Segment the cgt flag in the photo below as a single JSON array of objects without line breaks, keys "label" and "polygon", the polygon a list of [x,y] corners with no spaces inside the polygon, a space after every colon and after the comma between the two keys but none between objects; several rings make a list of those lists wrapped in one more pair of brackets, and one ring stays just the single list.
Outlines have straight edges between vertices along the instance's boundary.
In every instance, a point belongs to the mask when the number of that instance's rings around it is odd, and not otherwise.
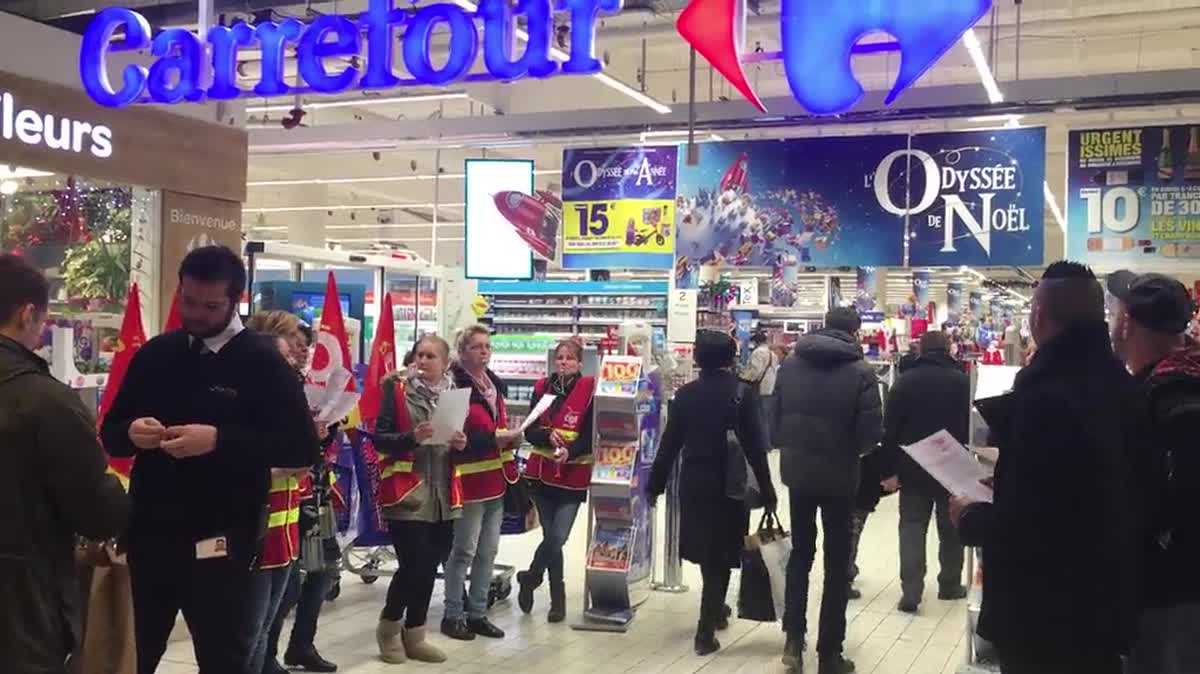
[{"label": "cgt flag", "polygon": [[180,312],[180,291],[177,286],[173,298],[163,330],[164,333],[183,328]]},{"label": "cgt flag", "polygon": [[315,335],[315,346],[311,368],[305,383],[305,391],[310,406],[315,412],[316,419],[330,424],[339,422],[353,411],[359,399],[357,386],[352,373],[348,338],[333,272],[330,272],[319,327]]},{"label": "cgt flag", "polygon": [[361,416],[368,430],[373,432],[382,396],[382,381],[385,376],[396,369],[395,336],[392,299],[390,293],[384,293],[380,319],[373,342],[363,391],[359,406]]},{"label": "cgt flag", "polygon": [[[105,415],[114,402],[124,377],[135,354],[146,341],[142,320],[139,297],[138,287],[135,282],[130,288],[126,307],[112,363],[97,413],[97,429],[102,423]],[[109,472],[115,474],[127,491],[134,458],[108,458]]]}]

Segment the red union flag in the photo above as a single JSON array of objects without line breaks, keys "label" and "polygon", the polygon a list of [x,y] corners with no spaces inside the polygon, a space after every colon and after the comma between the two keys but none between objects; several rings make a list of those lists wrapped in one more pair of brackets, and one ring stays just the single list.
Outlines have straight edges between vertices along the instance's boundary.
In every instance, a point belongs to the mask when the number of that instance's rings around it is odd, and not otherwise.
[{"label": "red union flag", "polygon": [[[138,287],[136,283],[131,286],[114,356],[97,414],[98,429],[107,412],[114,402],[124,377],[135,354],[146,341],[141,315]],[[127,490],[133,462],[133,458],[118,458],[108,457],[109,471],[115,474]]]},{"label": "red union flag", "polygon": [[180,312],[180,291],[177,286],[173,298],[163,330],[164,333],[183,328]]},{"label": "red union flag", "polygon": [[381,384],[384,377],[396,369],[395,337],[394,332],[393,305],[390,293],[385,293],[379,322],[374,336],[364,388],[359,406],[361,416],[368,430],[373,430],[382,398]]},{"label": "red union flag", "polygon": [[317,420],[330,423],[338,422],[349,414],[355,407],[359,396],[352,372],[348,338],[333,272],[329,272],[319,328],[315,335],[315,346],[311,368],[306,381],[305,389],[310,407],[315,411]]}]

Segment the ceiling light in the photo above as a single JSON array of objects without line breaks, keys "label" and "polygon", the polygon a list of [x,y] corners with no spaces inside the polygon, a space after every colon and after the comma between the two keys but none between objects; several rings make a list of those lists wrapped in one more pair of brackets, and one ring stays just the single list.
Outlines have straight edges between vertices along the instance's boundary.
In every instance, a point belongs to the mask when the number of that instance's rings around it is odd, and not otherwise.
[{"label": "ceiling light", "polygon": [[1003,102],[1004,98],[989,67],[981,45],[973,28],[963,34],[962,40],[975,66],[981,81],[988,95],[989,101],[994,104]]},{"label": "ceiling light", "polygon": [[[376,229],[427,229],[436,228],[433,222],[415,224],[411,223],[405,224],[367,224],[345,225],[326,225],[324,229],[331,230]],[[449,228],[460,228],[466,225],[462,222],[437,222],[436,229]]]},{"label": "ceiling light", "polygon": [[[335,242],[363,242],[370,241],[375,242],[398,241],[405,243],[430,243],[434,240],[430,237],[418,238],[373,237],[329,237],[326,241]],[[462,237],[454,237],[444,238],[438,237],[437,243],[452,242],[462,242],[466,240]]]},{"label": "ceiling light", "polygon": [[[439,176],[433,174],[421,174],[415,175],[403,175],[358,177],[330,178],[309,178],[248,181],[246,186],[254,187],[353,184],[360,184],[427,181],[431,181]],[[457,180],[465,178],[465,173],[442,173],[440,177],[447,180]],[[534,175],[561,175],[561,169],[534,170]]]},{"label": "ceiling light", "polygon": [[1044,182],[1044,193],[1047,204],[1060,230],[1065,234],[1066,232],[1066,223],[1062,212],[1052,191],[1047,182]]},{"label": "ceiling light", "polygon": [[53,173],[31,169],[23,167],[0,164],[0,180],[33,177],[46,177],[54,175]]},{"label": "ceiling light", "polygon": [[16,181],[10,180],[6,180],[0,183],[0,194],[8,196],[15,194],[19,189],[19,185]]},{"label": "ceiling light", "polygon": [[349,107],[360,107],[377,105],[443,101],[448,100],[461,100],[468,99],[469,95],[464,92],[447,92],[443,93],[421,94],[386,97],[371,97],[326,101],[306,102],[299,105],[292,104],[247,106],[247,114],[275,112],[287,112],[298,107],[308,110],[319,109]]},{"label": "ceiling light", "polygon": [[[646,143],[648,139],[657,138],[676,138],[689,136],[689,131],[684,130],[678,131],[645,131],[640,134],[640,143]],[[697,142],[720,142],[726,139],[717,133],[698,131],[695,135]]]},{"label": "ceiling light", "polygon": [[[607,86],[623,94],[660,114],[671,114],[672,108],[602,71],[591,76]],[[552,46],[549,51],[550,57],[556,61],[561,62],[569,61],[570,57],[566,52]],[[455,0],[456,4],[469,12],[476,12],[478,8],[475,2],[471,0]],[[528,34],[524,29],[515,28],[514,32],[517,38],[523,42],[528,43]]]},{"label": "ceiling light", "polygon": [[377,210],[414,208],[418,209],[437,208],[454,208],[466,206],[464,202],[448,202],[439,204],[429,203],[358,204],[348,205],[303,206],[277,207],[243,208],[244,213],[274,213],[297,212],[332,211],[347,210]]}]

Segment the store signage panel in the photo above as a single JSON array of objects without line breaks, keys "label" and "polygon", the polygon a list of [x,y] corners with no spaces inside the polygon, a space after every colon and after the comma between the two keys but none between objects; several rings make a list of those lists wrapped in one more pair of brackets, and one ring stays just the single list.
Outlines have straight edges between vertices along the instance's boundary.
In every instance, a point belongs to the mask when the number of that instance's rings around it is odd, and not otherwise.
[{"label": "store signage panel", "polygon": [[1194,265],[1200,257],[1200,125],[1130,127],[1073,131],[1069,134],[1067,215],[1068,227],[1068,256],[1105,270],[1131,266],[1150,268],[1178,263]]},{"label": "store signage panel", "polygon": [[[785,73],[795,99],[814,114],[833,114],[848,111],[858,103],[865,93],[852,71],[851,55],[862,36],[875,32],[894,36],[900,53],[899,72],[885,103],[889,104],[910,87],[989,11],[993,0],[888,0],[868,2],[829,2],[825,0],[782,0],[780,14],[782,57]],[[692,0],[676,22],[680,35],[711,63],[743,96],[761,110],[767,110],[746,77],[743,66],[746,0]]]},{"label": "store signage panel", "polygon": [[[394,6],[394,0],[371,0],[356,20],[335,14],[323,15],[308,24],[295,19],[212,27],[204,41],[187,28],[169,28],[153,35],[148,19],[130,8],[112,7],[99,11],[84,34],[80,55],[80,79],[91,98],[104,105],[118,107],[145,100],[168,104],[209,99],[231,99],[249,95],[271,97],[306,93],[335,94],[352,88],[377,90],[406,86],[438,86],[466,80],[514,80],[529,76],[542,78],[557,74],[594,74],[604,67],[595,54],[595,25],[601,16],[621,11],[621,0],[524,0],[514,10],[508,0],[481,0],[475,12],[448,1],[412,8]],[[108,76],[106,58],[109,52],[148,49],[158,60],[149,68],[139,65],[125,65],[116,84]],[[237,87],[238,49],[262,52],[262,76],[251,92]],[[561,63],[551,57],[555,10],[571,14],[569,41]],[[519,57],[512,52],[519,14],[528,37]],[[289,85],[284,63],[294,52],[301,86]],[[446,55],[433,58],[435,32],[448,31]],[[397,46],[409,77],[400,79],[393,71],[394,50]],[[470,73],[481,52],[487,75]],[[205,89],[203,71],[211,70],[211,84]],[[119,32],[125,36],[121,43],[111,40]],[[482,35],[474,20],[482,21]]]},{"label": "store signage panel", "polygon": [[505,194],[532,195],[534,180],[533,162],[529,160],[504,160],[470,159],[466,161],[465,177],[465,274],[467,278],[481,279],[530,279],[533,275],[533,261],[530,247],[507,217],[499,209],[496,195]]},{"label": "store signage panel", "polygon": [[164,190],[162,194],[162,212],[161,267],[163,271],[158,295],[160,316],[168,316],[178,282],[177,270],[187,254],[196,248],[209,245],[223,245],[240,252],[242,243],[241,204],[237,202],[190,195]]},{"label": "store signage panel", "polygon": [[246,195],[247,134],[245,130],[219,125],[144,106],[137,109],[117,110],[100,106],[78,89],[0,71],[0,163],[121,184],[198,194],[242,202]]},{"label": "store signage panel", "polygon": [[[904,217],[884,210],[878,202],[874,178],[882,159],[908,149],[908,136],[827,138],[711,143],[700,146],[700,161],[693,167],[680,162],[678,188],[677,285],[697,288],[700,265],[714,264],[796,270],[802,267],[901,266],[904,258]],[[878,187],[888,198],[904,203],[906,185],[893,182]],[[778,281],[791,282],[785,273]]]},{"label": "store signage panel", "polygon": [[569,269],[609,268],[672,269],[674,262],[674,236],[676,212],[676,183],[678,155],[676,146],[641,146],[625,148],[569,149],[564,152],[563,169],[563,267]]},{"label": "store signage panel", "polygon": [[913,266],[1039,266],[1044,262],[1045,164],[1045,131],[1043,127],[914,135],[910,150],[883,158],[875,177],[874,185],[908,176],[908,204],[878,195],[876,202],[887,212],[910,217],[910,245],[909,264]]},{"label": "store signage panel", "polygon": [[[696,287],[700,265],[711,263],[788,270],[803,267],[883,267],[904,265],[904,234],[906,221],[911,232],[909,264],[916,266],[1003,265],[1040,265],[1043,260],[1043,224],[1045,165],[1045,130],[1038,128],[936,134],[803,139],[704,144],[697,166],[680,165],[676,281],[683,287]],[[785,273],[777,281],[790,283]]]}]

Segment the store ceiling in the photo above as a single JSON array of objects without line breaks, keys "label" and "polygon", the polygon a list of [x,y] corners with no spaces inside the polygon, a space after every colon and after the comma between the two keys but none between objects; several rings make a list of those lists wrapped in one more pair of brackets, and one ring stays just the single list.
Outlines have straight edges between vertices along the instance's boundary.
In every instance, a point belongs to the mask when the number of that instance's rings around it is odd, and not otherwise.
[{"label": "store ceiling", "polygon": [[[622,14],[602,20],[596,31],[596,44],[616,85],[590,77],[563,77],[513,83],[472,83],[446,90],[408,89],[340,96],[346,107],[322,107],[336,99],[308,98],[300,127],[284,131],[280,123],[294,99],[247,99],[247,124],[251,131],[250,187],[245,222],[253,238],[281,238],[290,223],[325,222],[327,238],[354,249],[383,243],[406,243],[423,257],[448,265],[461,261],[463,161],[472,157],[516,157],[536,160],[538,188],[556,185],[563,147],[639,142],[639,131],[674,128],[687,106],[689,49],[673,30],[683,0],[627,0]],[[1200,67],[1200,0],[1041,0],[1024,3],[1021,14],[1010,0],[996,0],[996,37],[993,45],[988,17],[976,27],[1002,90],[1017,80],[1100,77],[1120,73],[1152,73]],[[1129,111],[1049,112],[1026,116],[1021,123],[1048,126],[1048,183],[1062,204],[1067,128],[1136,121],[1200,118],[1200,106],[1174,100],[1167,105]],[[729,139],[975,128],[998,123],[928,118],[893,122],[875,120],[843,126],[803,123],[781,128],[704,128]],[[957,84],[972,103],[986,102],[974,63],[960,43],[917,86],[929,89]],[[71,27],[84,25],[87,11],[101,6],[93,0],[0,1],[0,9]],[[232,16],[273,7],[276,16],[305,16],[306,12],[356,14],[365,8],[366,0],[271,5],[260,0],[215,0],[216,12]],[[706,110],[729,108],[726,117],[751,117],[752,110],[701,59],[696,94]],[[779,50],[779,2],[763,0],[748,20],[746,47]],[[855,57],[855,73],[869,91],[886,91],[895,77],[897,53]],[[195,25],[195,3],[129,1],[160,25]],[[764,99],[788,97],[789,91],[778,61],[747,66],[748,76]],[[617,135],[595,128],[546,135],[546,119],[591,118],[598,110]],[[1063,235],[1047,212],[1047,257],[1061,255]],[[248,86],[257,70],[256,55],[248,53],[242,65]],[[435,99],[380,103],[379,98],[451,94]],[[646,106],[643,95],[672,108],[672,115],[660,115]],[[923,93],[916,89],[906,96],[911,104]],[[340,207],[326,211],[278,209]],[[441,167],[444,179],[430,179]],[[621,83],[636,93],[621,92]]]}]

